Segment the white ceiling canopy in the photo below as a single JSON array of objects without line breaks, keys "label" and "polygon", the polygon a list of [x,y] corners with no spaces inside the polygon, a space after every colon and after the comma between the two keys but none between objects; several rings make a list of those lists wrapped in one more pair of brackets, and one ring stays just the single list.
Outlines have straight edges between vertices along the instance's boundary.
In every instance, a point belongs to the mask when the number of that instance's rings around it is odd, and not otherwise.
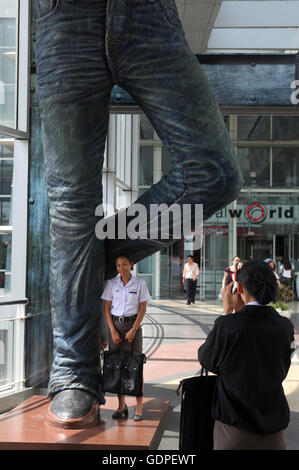
[{"label": "white ceiling canopy", "polygon": [[188,42],[193,52],[198,53],[206,50],[211,31],[219,11],[222,0],[176,0],[179,13]]},{"label": "white ceiling canopy", "polygon": [[294,52],[299,51],[299,0],[214,0],[176,0],[179,12],[187,38],[193,53],[208,52],[214,53],[249,52]]}]

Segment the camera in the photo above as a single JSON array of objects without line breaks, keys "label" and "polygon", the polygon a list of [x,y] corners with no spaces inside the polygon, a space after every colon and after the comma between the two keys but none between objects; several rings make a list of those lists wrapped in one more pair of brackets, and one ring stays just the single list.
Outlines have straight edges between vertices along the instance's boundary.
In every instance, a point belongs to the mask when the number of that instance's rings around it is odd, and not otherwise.
[{"label": "camera", "polygon": [[235,281],[232,287],[232,291],[231,289],[232,294],[236,294],[235,293],[237,290],[237,283],[238,285],[237,281]]}]

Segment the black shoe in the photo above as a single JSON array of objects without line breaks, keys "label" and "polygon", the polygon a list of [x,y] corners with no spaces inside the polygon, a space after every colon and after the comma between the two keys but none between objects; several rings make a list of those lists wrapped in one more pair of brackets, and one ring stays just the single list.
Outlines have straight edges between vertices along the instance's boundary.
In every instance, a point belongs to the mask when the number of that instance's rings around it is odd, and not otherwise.
[{"label": "black shoe", "polygon": [[191,301],[187,301],[187,305],[191,305]]},{"label": "black shoe", "polygon": [[112,416],[113,419],[124,419],[128,417],[128,409],[126,404],[124,408],[122,411],[115,411]]},{"label": "black shoe", "polygon": [[195,301],[192,301],[192,304],[195,304]]},{"label": "black shoe", "polygon": [[97,398],[84,390],[76,389],[66,389],[55,394],[51,402],[48,410],[47,419],[48,424],[58,427],[66,428],[70,429],[87,428],[100,424],[100,416],[99,411],[100,407]]}]

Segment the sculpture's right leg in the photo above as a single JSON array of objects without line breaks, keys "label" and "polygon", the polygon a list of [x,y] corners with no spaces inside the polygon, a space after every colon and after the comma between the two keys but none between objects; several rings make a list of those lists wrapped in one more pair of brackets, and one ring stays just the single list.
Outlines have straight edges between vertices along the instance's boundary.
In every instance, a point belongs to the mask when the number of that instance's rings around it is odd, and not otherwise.
[{"label": "sculpture's right leg", "polygon": [[52,398],[50,414],[53,421],[64,426],[86,426],[95,424],[98,414],[98,405],[104,403],[99,366],[99,341],[100,305],[105,257],[104,244],[95,237],[95,209],[102,201],[101,173],[108,120],[109,104],[112,83],[105,57],[105,0],[59,0],[54,2],[39,0],[40,18],[37,23],[37,79],[42,121],[47,185],[50,208],[51,242],[50,290],[54,347],[54,355],[48,392]]}]

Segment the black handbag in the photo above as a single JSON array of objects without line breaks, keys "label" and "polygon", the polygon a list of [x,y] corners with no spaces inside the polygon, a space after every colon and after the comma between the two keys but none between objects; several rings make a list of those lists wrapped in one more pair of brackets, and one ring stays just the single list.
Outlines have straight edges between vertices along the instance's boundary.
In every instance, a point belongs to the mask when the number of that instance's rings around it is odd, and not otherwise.
[{"label": "black handbag", "polygon": [[214,420],[212,417],[212,403],[216,387],[217,375],[208,375],[207,371],[203,375],[203,368],[200,375],[185,379],[181,381],[177,391],[178,395],[181,387],[182,391],[180,422],[179,445],[179,450],[184,451],[188,451],[213,450],[213,436]]},{"label": "black handbag", "polygon": [[123,351],[116,352],[104,351],[103,378],[103,392],[135,396],[143,396],[143,365],[146,361],[146,357],[144,353]]}]

